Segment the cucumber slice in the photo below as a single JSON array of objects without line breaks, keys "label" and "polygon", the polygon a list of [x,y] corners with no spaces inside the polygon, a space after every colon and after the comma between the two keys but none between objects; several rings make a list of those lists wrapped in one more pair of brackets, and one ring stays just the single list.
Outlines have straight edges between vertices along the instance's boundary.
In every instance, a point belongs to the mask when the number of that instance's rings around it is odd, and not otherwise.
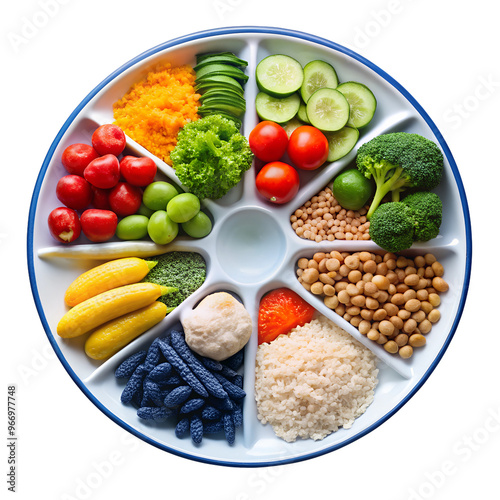
[{"label": "cucumber slice", "polygon": [[300,63],[292,57],[280,54],[268,56],[260,61],[256,68],[256,81],[260,90],[274,97],[286,97],[291,95],[301,88],[304,76],[302,67]]},{"label": "cucumber slice", "polygon": [[200,60],[197,56],[197,63],[194,67],[195,72],[207,64],[216,63],[228,64],[233,66],[244,67],[248,65],[247,61],[242,60],[237,57],[232,53],[220,53],[216,54],[209,54],[204,57]]},{"label": "cucumber slice", "polygon": [[198,65],[209,60],[215,60],[216,57],[221,60],[225,60],[229,64],[240,66],[247,66],[248,62],[237,57],[234,53],[230,52],[220,52],[218,53],[214,53],[198,54],[196,57],[197,65]]},{"label": "cucumber slice", "polygon": [[303,101],[302,103],[301,101],[299,109],[297,113],[297,118],[303,122],[307,124],[310,124],[310,122],[307,115],[306,105]]},{"label": "cucumber slice", "polygon": [[283,98],[277,98],[269,95],[263,92],[259,92],[256,97],[255,106],[258,116],[263,120],[269,120],[278,123],[283,123],[292,119],[297,113],[299,109],[301,100],[297,92],[291,95]]},{"label": "cucumber slice", "polygon": [[338,79],[336,71],[330,64],[320,60],[315,60],[308,63],[304,68],[304,79],[300,91],[303,99],[306,104],[308,100],[315,91],[321,88],[336,88],[338,84]]},{"label": "cucumber slice", "polygon": [[307,111],[307,115],[311,124],[322,131],[335,131],[339,130],[346,125],[349,119],[350,108],[347,100],[342,93],[334,89],[324,88],[316,91],[309,99],[306,106]]},{"label": "cucumber slice", "polygon": [[373,117],[377,106],[377,102],[375,97],[371,90],[366,85],[356,82],[345,82],[338,86],[337,90],[345,96],[350,106],[350,116],[348,124],[357,128],[361,128],[369,123]]},{"label": "cucumber slice", "polygon": [[332,162],[337,160],[347,155],[357,143],[359,136],[359,132],[356,127],[346,126],[339,130],[334,132],[325,132],[329,145],[329,152],[327,161]]},{"label": "cucumber slice", "polygon": [[235,79],[241,83],[245,83],[249,77],[242,70],[237,67],[228,65],[226,64],[212,63],[206,65],[199,69],[196,73],[196,78],[197,80],[209,74],[214,75],[222,75],[231,77]]}]

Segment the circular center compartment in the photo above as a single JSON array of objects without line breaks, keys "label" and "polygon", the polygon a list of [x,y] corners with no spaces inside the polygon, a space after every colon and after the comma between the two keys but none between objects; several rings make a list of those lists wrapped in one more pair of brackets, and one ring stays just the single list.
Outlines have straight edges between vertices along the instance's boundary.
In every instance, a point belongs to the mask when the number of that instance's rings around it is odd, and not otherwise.
[{"label": "circular center compartment", "polygon": [[283,260],[285,253],[285,237],[279,225],[269,214],[257,209],[247,209],[231,215],[222,223],[216,245],[217,257],[221,267],[233,280],[243,283],[255,283],[267,278],[274,273]]}]

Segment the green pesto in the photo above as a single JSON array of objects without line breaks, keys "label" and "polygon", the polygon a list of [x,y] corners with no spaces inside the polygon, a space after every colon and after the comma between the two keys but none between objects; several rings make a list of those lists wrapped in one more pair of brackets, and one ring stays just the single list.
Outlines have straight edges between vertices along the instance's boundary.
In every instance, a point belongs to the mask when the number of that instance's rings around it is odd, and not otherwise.
[{"label": "green pesto", "polygon": [[195,252],[189,252],[174,251],[147,259],[157,261],[157,264],[149,272],[143,280],[144,281],[178,288],[179,292],[173,292],[159,298],[158,300],[164,303],[169,307],[176,307],[195,291],[204,283],[206,276],[206,263],[202,256]]}]

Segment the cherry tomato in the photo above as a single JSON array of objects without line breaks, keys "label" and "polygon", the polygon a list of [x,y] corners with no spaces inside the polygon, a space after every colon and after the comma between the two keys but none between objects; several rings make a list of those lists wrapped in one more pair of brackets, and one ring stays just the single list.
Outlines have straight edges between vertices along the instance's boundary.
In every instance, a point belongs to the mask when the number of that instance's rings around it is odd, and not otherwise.
[{"label": "cherry tomato", "polygon": [[314,170],[321,166],[327,159],[329,147],[328,141],[324,134],[317,128],[307,125],[303,125],[294,130],[290,137],[287,149],[288,154],[292,162],[299,168],[306,170]]},{"label": "cherry tomato", "polygon": [[256,186],[259,193],[273,203],[280,204],[286,203],[294,198],[298,191],[299,187],[299,175],[295,168],[283,162],[276,161],[266,164],[259,172],[256,178]]},{"label": "cherry tomato", "polygon": [[66,175],[59,180],[56,186],[56,197],[66,206],[75,210],[80,210],[85,208],[92,202],[92,193],[90,185],[84,178],[77,175]]},{"label": "cherry tomato", "polygon": [[126,138],[124,133],[121,128],[113,124],[106,124],[97,128],[92,135],[91,139],[92,145],[94,148],[101,156],[111,154],[117,156],[122,153],[126,145]]},{"label": "cherry tomato", "polygon": [[84,178],[94,186],[103,189],[107,189],[116,186],[120,178],[120,168],[118,159],[113,154],[108,154],[92,161],[84,170]]},{"label": "cherry tomato", "polygon": [[249,136],[249,146],[256,157],[266,162],[276,161],[280,159],[286,151],[288,142],[288,137],[284,129],[276,123],[271,121],[262,121],[252,130]]},{"label": "cherry tomato", "polygon": [[101,242],[109,240],[115,233],[118,221],[117,215],[113,212],[108,210],[92,209],[88,209],[83,212],[80,218],[81,228],[86,237],[93,242]]},{"label": "cherry tomato", "polygon": [[85,169],[92,160],[99,157],[99,155],[95,149],[90,145],[80,143],[76,143],[69,146],[64,150],[61,159],[63,165],[67,171],[71,174],[82,176]]},{"label": "cherry tomato", "polygon": [[49,214],[48,223],[49,230],[53,237],[60,242],[65,243],[69,243],[77,239],[81,232],[81,224],[77,213],[75,210],[65,207],[58,207]]},{"label": "cherry tomato", "polygon": [[120,169],[121,173],[127,182],[136,186],[146,186],[153,182],[157,171],[157,167],[154,161],[148,157],[142,157],[124,156],[120,162]]},{"label": "cherry tomato", "polygon": [[125,182],[119,182],[111,191],[109,195],[109,201],[111,209],[113,212],[122,217],[135,214],[141,205],[142,201],[142,190],[138,187]]}]

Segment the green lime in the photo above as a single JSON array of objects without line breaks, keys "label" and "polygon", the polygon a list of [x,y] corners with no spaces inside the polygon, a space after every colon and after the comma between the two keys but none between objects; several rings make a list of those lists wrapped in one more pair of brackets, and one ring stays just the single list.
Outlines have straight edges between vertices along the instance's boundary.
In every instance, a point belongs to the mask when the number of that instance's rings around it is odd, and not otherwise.
[{"label": "green lime", "polygon": [[373,193],[373,183],[368,179],[357,169],[350,169],[341,173],[334,179],[332,189],[334,196],[342,207],[351,210],[358,210],[364,206]]}]

